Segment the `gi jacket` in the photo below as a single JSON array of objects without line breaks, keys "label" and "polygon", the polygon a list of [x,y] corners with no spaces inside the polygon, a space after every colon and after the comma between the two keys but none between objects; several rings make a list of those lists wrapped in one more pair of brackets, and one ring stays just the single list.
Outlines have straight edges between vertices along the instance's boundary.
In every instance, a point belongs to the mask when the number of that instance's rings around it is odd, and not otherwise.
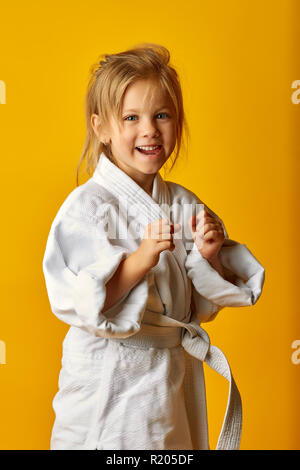
[{"label": "gi jacket", "polygon": [[[92,177],[84,184],[74,189],[61,206],[51,226],[43,261],[43,268],[51,309],[56,316],[71,326],[63,343],[62,366],[59,379],[59,389],[53,401],[56,416],[51,439],[51,449],[209,449],[203,361],[230,381],[230,389],[227,410],[217,448],[239,448],[242,418],[240,397],[225,356],[219,349],[211,345],[207,334],[200,325],[213,319],[222,308],[254,305],[260,296],[264,281],[264,269],[245,245],[229,239],[224,224],[214,212],[207,208],[222,223],[225,239],[219,254],[226,278],[222,278],[201,255],[194,243],[188,227],[188,219],[204,204],[196,195],[182,186],[162,179],[159,173],[154,177],[152,198],[132,179],[102,154]],[[116,271],[121,261],[138,249],[147,224],[159,218],[166,218],[172,223],[180,223],[183,229],[173,236],[176,249],[162,251],[158,264],[147,273],[142,280],[107,311],[102,312],[106,296],[106,284]]]}]

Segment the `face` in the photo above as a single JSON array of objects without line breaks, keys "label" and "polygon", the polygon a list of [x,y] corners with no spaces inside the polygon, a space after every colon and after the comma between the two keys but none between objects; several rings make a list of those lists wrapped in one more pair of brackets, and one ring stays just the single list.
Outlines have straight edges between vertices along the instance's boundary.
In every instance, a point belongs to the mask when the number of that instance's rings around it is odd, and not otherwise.
[{"label": "face", "polygon": [[[131,84],[128,88],[123,98],[121,128],[119,129],[116,122],[112,119],[107,130],[107,137],[111,142],[111,149],[116,164],[146,190],[150,188],[155,175],[167,160],[174,149],[176,142],[176,120],[171,101],[167,94],[162,90],[158,82],[153,79],[143,79]],[[150,150],[136,148],[145,146],[160,147]]]}]

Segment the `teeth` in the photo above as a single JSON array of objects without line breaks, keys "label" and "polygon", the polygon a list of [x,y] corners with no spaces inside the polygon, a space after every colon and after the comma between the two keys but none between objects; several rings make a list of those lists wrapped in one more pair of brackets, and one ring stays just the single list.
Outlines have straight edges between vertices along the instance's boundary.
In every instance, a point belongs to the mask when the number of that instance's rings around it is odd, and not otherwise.
[{"label": "teeth", "polygon": [[147,151],[150,150],[154,150],[158,148],[160,146],[156,145],[158,146],[146,146],[136,147],[140,149],[147,150]]}]

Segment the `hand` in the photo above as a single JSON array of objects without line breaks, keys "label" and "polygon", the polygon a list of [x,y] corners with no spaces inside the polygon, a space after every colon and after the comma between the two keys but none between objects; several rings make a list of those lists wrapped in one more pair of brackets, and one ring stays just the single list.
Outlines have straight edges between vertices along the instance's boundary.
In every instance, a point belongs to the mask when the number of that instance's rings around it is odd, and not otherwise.
[{"label": "hand", "polygon": [[172,234],[180,230],[181,226],[180,224],[169,224],[168,219],[158,219],[153,222],[148,224],[145,230],[142,241],[137,251],[140,255],[141,262],[147,266],[150,269],[156,265],[159,260],[159,256],[161,252],[167,249],[173,251],[175,247]]},{"label": "hand", "polygon": [[214,217],[204,208],[196,216],[192,216],[189,220],[189,226],[195,243],[198,249],[202,256],[208,260],[215,260],[222,245],[225,239],[224,232],[223,228],[219,220]]}]

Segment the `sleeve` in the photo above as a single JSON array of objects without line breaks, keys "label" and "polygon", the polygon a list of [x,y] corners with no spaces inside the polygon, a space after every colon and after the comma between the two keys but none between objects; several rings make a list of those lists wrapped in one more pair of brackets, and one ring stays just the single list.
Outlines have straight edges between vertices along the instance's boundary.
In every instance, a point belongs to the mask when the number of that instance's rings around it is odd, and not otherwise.
[{"label": "sleeve", "polygon": [[106,284],[114,274],[122,260],[126,258],[130,253],[129,249],[114,244],[98,226],[65,215],[60,221],[52,224],[46,246],[43,262],[43,269],[47,290],[52,312],[61,320],[67,324],[81,328],[96,336],[108,338],[130,336],[139,331],[148,296],[148,281],[146,276],[104,314],[100,312],[103,308],[106,296]]},{"label": "sleeve", "polygon": [[229,238],[223,222],[214,212],[207,208],[209,212],[221,222],[224,230],[225,239],[219,253],[221,263],[224,269],[225,279],[221,276],[199,252],[195,243],[194,244],[186,259],[185,265],[188,277],[192,280],[192,313],[197,316],[200,322],[207,322],[213,320],[221,309],[225,307],[235,307],[250,306],[255,304],[261,295],[265,277],[265,271],[263,267],[249,250],[245,244],[241,244]]}]

